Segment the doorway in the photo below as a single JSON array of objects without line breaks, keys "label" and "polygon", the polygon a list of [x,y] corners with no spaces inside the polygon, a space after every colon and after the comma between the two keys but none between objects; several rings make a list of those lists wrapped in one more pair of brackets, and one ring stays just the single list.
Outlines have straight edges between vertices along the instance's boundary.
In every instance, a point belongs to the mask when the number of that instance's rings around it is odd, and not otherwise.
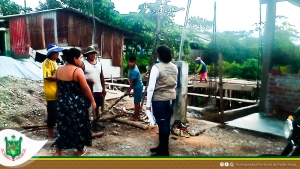
[{"label": "doorway", "polygon": [[5,31],[0,31],[0,56],[5,56],[6,54],[6,50],[5,45],[6,47],[5,42],[6,44],[5,37]]}]

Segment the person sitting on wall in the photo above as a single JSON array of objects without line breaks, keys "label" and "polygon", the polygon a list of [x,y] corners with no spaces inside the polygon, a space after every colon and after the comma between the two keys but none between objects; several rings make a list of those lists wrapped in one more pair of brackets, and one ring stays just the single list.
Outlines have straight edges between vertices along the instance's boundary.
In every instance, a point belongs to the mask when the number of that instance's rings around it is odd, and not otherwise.
[{"label": "person sitting on wall", "polygon": [[207,73],[208,73],[206,65],[201,59],[200,57],[197,57],[196,60],[199,65],[199,67],[197,71],[195,72],[200,73],[200,82],[202,82],[203,77],[205,81],[206,84],[207,82]]}]

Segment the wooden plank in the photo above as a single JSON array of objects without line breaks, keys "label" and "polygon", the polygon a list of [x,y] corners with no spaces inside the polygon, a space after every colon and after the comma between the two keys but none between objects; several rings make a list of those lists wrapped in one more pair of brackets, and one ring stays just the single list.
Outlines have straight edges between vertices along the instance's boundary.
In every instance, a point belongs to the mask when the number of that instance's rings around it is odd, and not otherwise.
[{"label": "wooden plank", "polygon": [[112,30],[110,30],[106,28],[105,30],[104,28],[103,35],[103,49],[102,51],[103,55],[102,57],[107,59],[111,59],[112,57],[113,43],[113,39]]},{"label": "wooden plank", "polygon": [[30,33],[30,37],[31,47],[36,50],[40,49],[44,49],[45,48],[45,44],[44,27],[44,21],[41,14],[34,14],[36,15],[32,15],[28,16],[29,22]]},{"label": "wooden plank", "polygon": [[229,84],[225,83],[224,85],[223,83],[223,89],[232,90],[249,91],[254,91],[254,86],[250,86],[235,84]]},{"label": "wooden plank", "polygon": [[114,31],[113,42],[113,49],[112,62],[112,66],[117,66],[121,67],[122,65],[122,58],[123,48],[122,43],[123,39],[121,38],[123,38],[122,34],[118,33],[119,32]]},{"label": "wooden plank", "polygon": [[196,110],[197,111],[201,111],[199,112],[203,111],[204,108],[197,107],[191,106],[187,106],[187,109]]},{"label": "wooden plank", "polygon": [[98,48],[99,56],[103,56],[102,51],[102,47],[103,49],[102,44],[102,40],[103,28],[99,25],[97,25],[96,28],[96,37],[95,42],[98,46]]},{"label": "wooden plank", "polygon": [[[228,100],[241,102],[248,103],[256,103],[256,100],[251,100],[243,99],[233,98],[227,97],[223,97],[224,100]],[[202,94],[192,93],[186,93],[189,95],[194,96],[205,97],[209,97],[209,95]],[[215,97],[218,99],[220,99],[220,97],[218,96]]]},{"label": "wooden plank", "polygon": [[88,25],[92,25],[92,22],[87,22],[89,21],[84,20],[84,18],[80,17],[77,18],[80,19],[79,26],[80,24],[80,46],[84,51],[85,49],[85,48],[91,45],[92,45],[92,40],[93,28],[92,26],[88,26]]},{"label": "wooden plank", "polygon": [[67,46],[68,44],[68,28],[69,14],[67,12],[61,11],[57,11],[57,28],[58,44],[61,46]]},{"label": "wooden plank", "polygon": [[44,19],[44,26],[45,30],[44,28],[45,36],[45,42],[47,45],[50,44],[55,43],[55,36],[54,23],[54,19]]},{"label": "wooden plank", "polygon": [[78,46],[76,47],[80,46],[80,40],[81,34],[80,29],[81,27],[78,21],[79,19],[76,15],[72,14],[69,14],[68,23],[68,45],[71,46]]},{"label": "wooden plank", "polygon": [[[256,89],[256,84],[255,86],[236,84],[230,84],[224,83],[223,85],[223,89],[232,90],[247,91],[254,91],[255,87]],[[209,84],[207,83],[196,83],[192,86],[195,88],[208,88],[209,86]]]}]

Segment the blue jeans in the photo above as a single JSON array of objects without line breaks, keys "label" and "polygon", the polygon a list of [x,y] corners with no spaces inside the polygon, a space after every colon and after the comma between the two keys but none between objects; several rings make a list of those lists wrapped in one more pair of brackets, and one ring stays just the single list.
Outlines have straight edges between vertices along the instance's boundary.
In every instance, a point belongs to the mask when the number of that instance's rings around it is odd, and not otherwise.
[{"label": "blue jeans", "polygon": [[159,128],[159,134],[165,134],[169,136],[170,132],[170,124],[171,118],[173,114],[173,108],[175,100],[170,100],[166,101],[152,101],[152,104],[153,114],[156,120],[157,124]]}]

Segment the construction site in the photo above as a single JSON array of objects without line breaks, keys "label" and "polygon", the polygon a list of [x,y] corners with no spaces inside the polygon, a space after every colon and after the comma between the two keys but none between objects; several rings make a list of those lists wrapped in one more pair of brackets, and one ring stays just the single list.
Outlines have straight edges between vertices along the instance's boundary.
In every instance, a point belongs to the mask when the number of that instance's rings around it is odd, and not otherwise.
[{"label": "construction site", "polygon": [[[136,36],[133,32],[107,24],[72,8],[63,8],[37,12],[28,14],[1,16],[0,32],[4,32],[4,40],[7,36],[4,55],[12,54],[14,57],[0,56],[0,122],[0,130],[9,129],[15,129],[35,140],[47,140],[47,126],[45,121],[47,117],[46,101],[44,99],[43,76],[41,64],[38,57],[45,57],[47,42],[55,42],[64,48],[75,46],[85,49],[91,40],[98,48],[100,54],[99,61],[104,65],[103,69],[107,94],[99,118],[96,118],[90,109],[90,119],[93,124],[93,139],[92,146],[87,148],[86,156],[150,156],[150,148],[158,145],[158,125],[150,125],[150,120],[146,113],[146,100],[148,81],[147,72],[143,77],[143,97],[140,115],[140,121],[132,121],[128,119],[134,114],[134,104],[132,95],[126,96],[125,93],[130,86],[129,78],[124,78],[123,59],[124,40],[129,40]],[[272,40],[276,9],[276,2],[270,1],[263,1],[267,6],[268,11],[266,19],[265,34],[262,39],[264,46],[261,50],[262,59],[261,80],[245,80],[238,78],[224,78],[222,69],[223,59],[222,53],[214,52],[214,63],[211,68],[212,74],[205,83],[200,81],[199,75],[189,74],[189,64],[181,59],[181,53],[174,63],[178,68],[178,82],[176,90],[176,99],[171,124],[176,120],[180,120],[185,126],[186,130],[172,130],[170,137],[170,156],[258,156],[264,154],[280,155],[288,142],[284,137],[283,127],[287,114],[293,113],[300,105],[300,74],[285,74],[270,67]],[[35,156],[53,156],[56,150],[55,145],[55,139],[51,139]],[[75,150],[63,150],[63,154],[67,156],[75,156]],[[51,34],[45,32],[44,27],[50,27]],[[93,40],[89,33],[97,30]],[[93,22],[95,27],[82,27]],[[78,32],[71,32],[78,27],[85,31],[75,30]],[[89,21],[83,21],[82,17],[88,17]],[[21,25],[24,29],[12,29]],[[31,27],[30,31],[26,31],[25,26]],[[213,39],[217,37],[214,29]],[[41,20],[46,23],[39,26]],[[30,45],[25,45],[27,40]],[[36,32],[41,33],[39,37]],[[277,109],[273,108],[282,105]],[[279,113],[274,113],[275,109]]]}]

